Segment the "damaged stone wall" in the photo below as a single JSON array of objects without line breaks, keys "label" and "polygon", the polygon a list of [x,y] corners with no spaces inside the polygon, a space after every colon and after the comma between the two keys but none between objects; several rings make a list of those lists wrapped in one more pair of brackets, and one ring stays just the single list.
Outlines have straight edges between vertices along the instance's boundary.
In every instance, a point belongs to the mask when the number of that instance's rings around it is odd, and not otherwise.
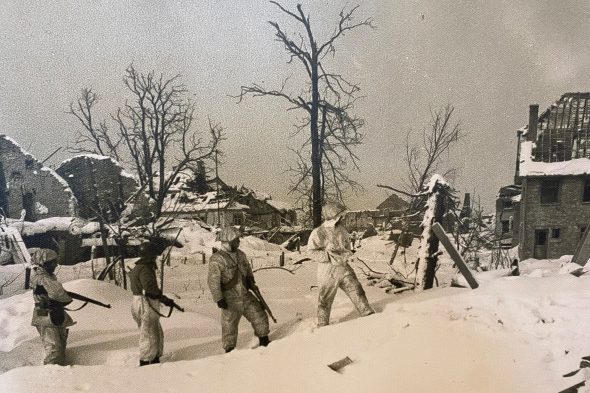
[{"label": "damaged stone wall", "polygon": [[24,150],[14,141],[5,135],[0,135],[0,180],[5,179],[0,186],[0,206],[3,210],[5,215],[10,218],[20,218],[22,209],[26,211],[25,220],[32,221],[55,216],[73,216],[77,214],[77,201],[67,183],[54,171],[44,166],[30,154]]},{"label": "damaged stone wall", "polygon": [[98,215],[98,204],[107,212],[109,221],[117,220],[119,214],[113,210],[118,210],[128,198],[137,191],[138,184],[132,176],[126,173],[118,163],[109,157],[96,155],[81,155],[63,162],[56,171],[60,175],[66,180],[78,200],[80,217],[89,219]]}]

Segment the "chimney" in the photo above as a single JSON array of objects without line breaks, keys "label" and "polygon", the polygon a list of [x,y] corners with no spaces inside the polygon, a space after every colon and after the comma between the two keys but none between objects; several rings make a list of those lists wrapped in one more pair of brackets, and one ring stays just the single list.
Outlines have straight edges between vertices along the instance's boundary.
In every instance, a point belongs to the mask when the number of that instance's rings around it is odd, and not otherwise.
[{"label": "chimney", "polygon": [[538,113],[539,109],[539,104],[533,104],[529,106],[529,119],[527,139],[529,141],[535,142],[537,138]]}]

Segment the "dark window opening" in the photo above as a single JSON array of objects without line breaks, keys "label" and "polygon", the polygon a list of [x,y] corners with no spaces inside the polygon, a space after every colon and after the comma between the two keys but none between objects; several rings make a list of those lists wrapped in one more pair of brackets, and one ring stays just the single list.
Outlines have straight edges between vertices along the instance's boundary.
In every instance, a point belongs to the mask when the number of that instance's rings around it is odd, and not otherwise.
[{"label": "dark window opening", "polygon": [[540,197],[540,201],[542,204],[547,203],[554,203],[558,202],[559,191],[559,187],[560,183],[559,180],[555,180],[551,179],[552,180],[543,180],[541,184]]},{"label": "dark window opening", "polygon": [[583,198],[583,202],[590,202],[590,179],[586,179],[584,185]]},{"label": "dark window opening", "polygon": [[233,218],[233,225],[234,225],[238,226],[243,224],[243,217],[240,215],[234,215]]},{"label": "dark window opening", "polygon": [[547,243],[547,230],[536,230],[535,233],[535,245],[540,245],[538,246],[546,245]]},{"label": "dark window opening", "polygon": [[502,233],[506,233],[509,232],[510,228],[510,221],[508,220],[502,220],[501,223],[501,227]]},{"label": "dark window opening", "polygon": [[551,231],[551,238],[554,239],[559,239],[560,237],[560,228],[553,228]]},{"label": "dark window opening", "polygon": [[513,207],[513,201],[511,200],[505,200],[503,204],[504,204],[504,209],[512,209]]}]

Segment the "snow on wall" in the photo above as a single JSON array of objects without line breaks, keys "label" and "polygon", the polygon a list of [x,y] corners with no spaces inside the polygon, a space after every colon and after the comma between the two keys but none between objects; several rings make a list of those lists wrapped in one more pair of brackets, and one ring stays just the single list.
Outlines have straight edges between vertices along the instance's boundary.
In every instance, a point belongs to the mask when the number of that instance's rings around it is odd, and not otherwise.
[{"label": "snow on wall", "polygon": [[28,214],[35,214],[35,219],[51,216],[71,216],[77,214],[78,203],[72,191],[64,179],[51,169],[42,165],[36,158],[21,147],[11,138],[5,135],[0,135],[0,160],[2,160],[4,174],[7,182],[8,196],[7,200],[9,217],[18,217],[24,207],[23,196],[29,195],[33,209],[38,202],[47,208],[47,213],[43,208],[40,212],[32,210]]},{"label": "snow on wall", "polygon": [[62,166],[78,159],[87,158],[97,160],[108,160],[112,162],[112,164],[121,169],[121,176],[133,179],[133,180],[137,181],[137,177],[127,172],[124,168],[118,161],[111,157],[97,154],[85,153],[87,154],[80,154],[73,157],[64,161],[59,165]]},{"label": "snow on wall", "polygon": [[590,174],[590,159],[586,158],[580,158],[556,162],[537,162],[532,159],[533,142],[529,141],[521,141],[521,159],[519,169],[519,176],[551,176],[584,175]]}]

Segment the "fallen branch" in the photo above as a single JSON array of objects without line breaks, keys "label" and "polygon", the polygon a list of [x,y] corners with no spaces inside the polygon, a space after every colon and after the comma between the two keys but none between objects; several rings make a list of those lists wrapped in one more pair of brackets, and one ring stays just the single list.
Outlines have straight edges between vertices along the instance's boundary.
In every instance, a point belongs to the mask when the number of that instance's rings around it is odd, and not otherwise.
[{"label": "fallen branch", "polygon": [[296,274],[294,272],[299,269],[302,265],[298,265],[297,267],[293,269],[289,269],[282,267],[275,266],[261,267],[253,270],[253,272],[256,272],[262,270],[277,269],[284,270],[292,274]]},{"label": "fallen branch", "polygon": [[395,294],[400,293],[405,291],[414,289],[416,287],[413,285],[409,285],[411,286],[405,286],[398,288],[392,288],[385,291],[389,294]]}]

